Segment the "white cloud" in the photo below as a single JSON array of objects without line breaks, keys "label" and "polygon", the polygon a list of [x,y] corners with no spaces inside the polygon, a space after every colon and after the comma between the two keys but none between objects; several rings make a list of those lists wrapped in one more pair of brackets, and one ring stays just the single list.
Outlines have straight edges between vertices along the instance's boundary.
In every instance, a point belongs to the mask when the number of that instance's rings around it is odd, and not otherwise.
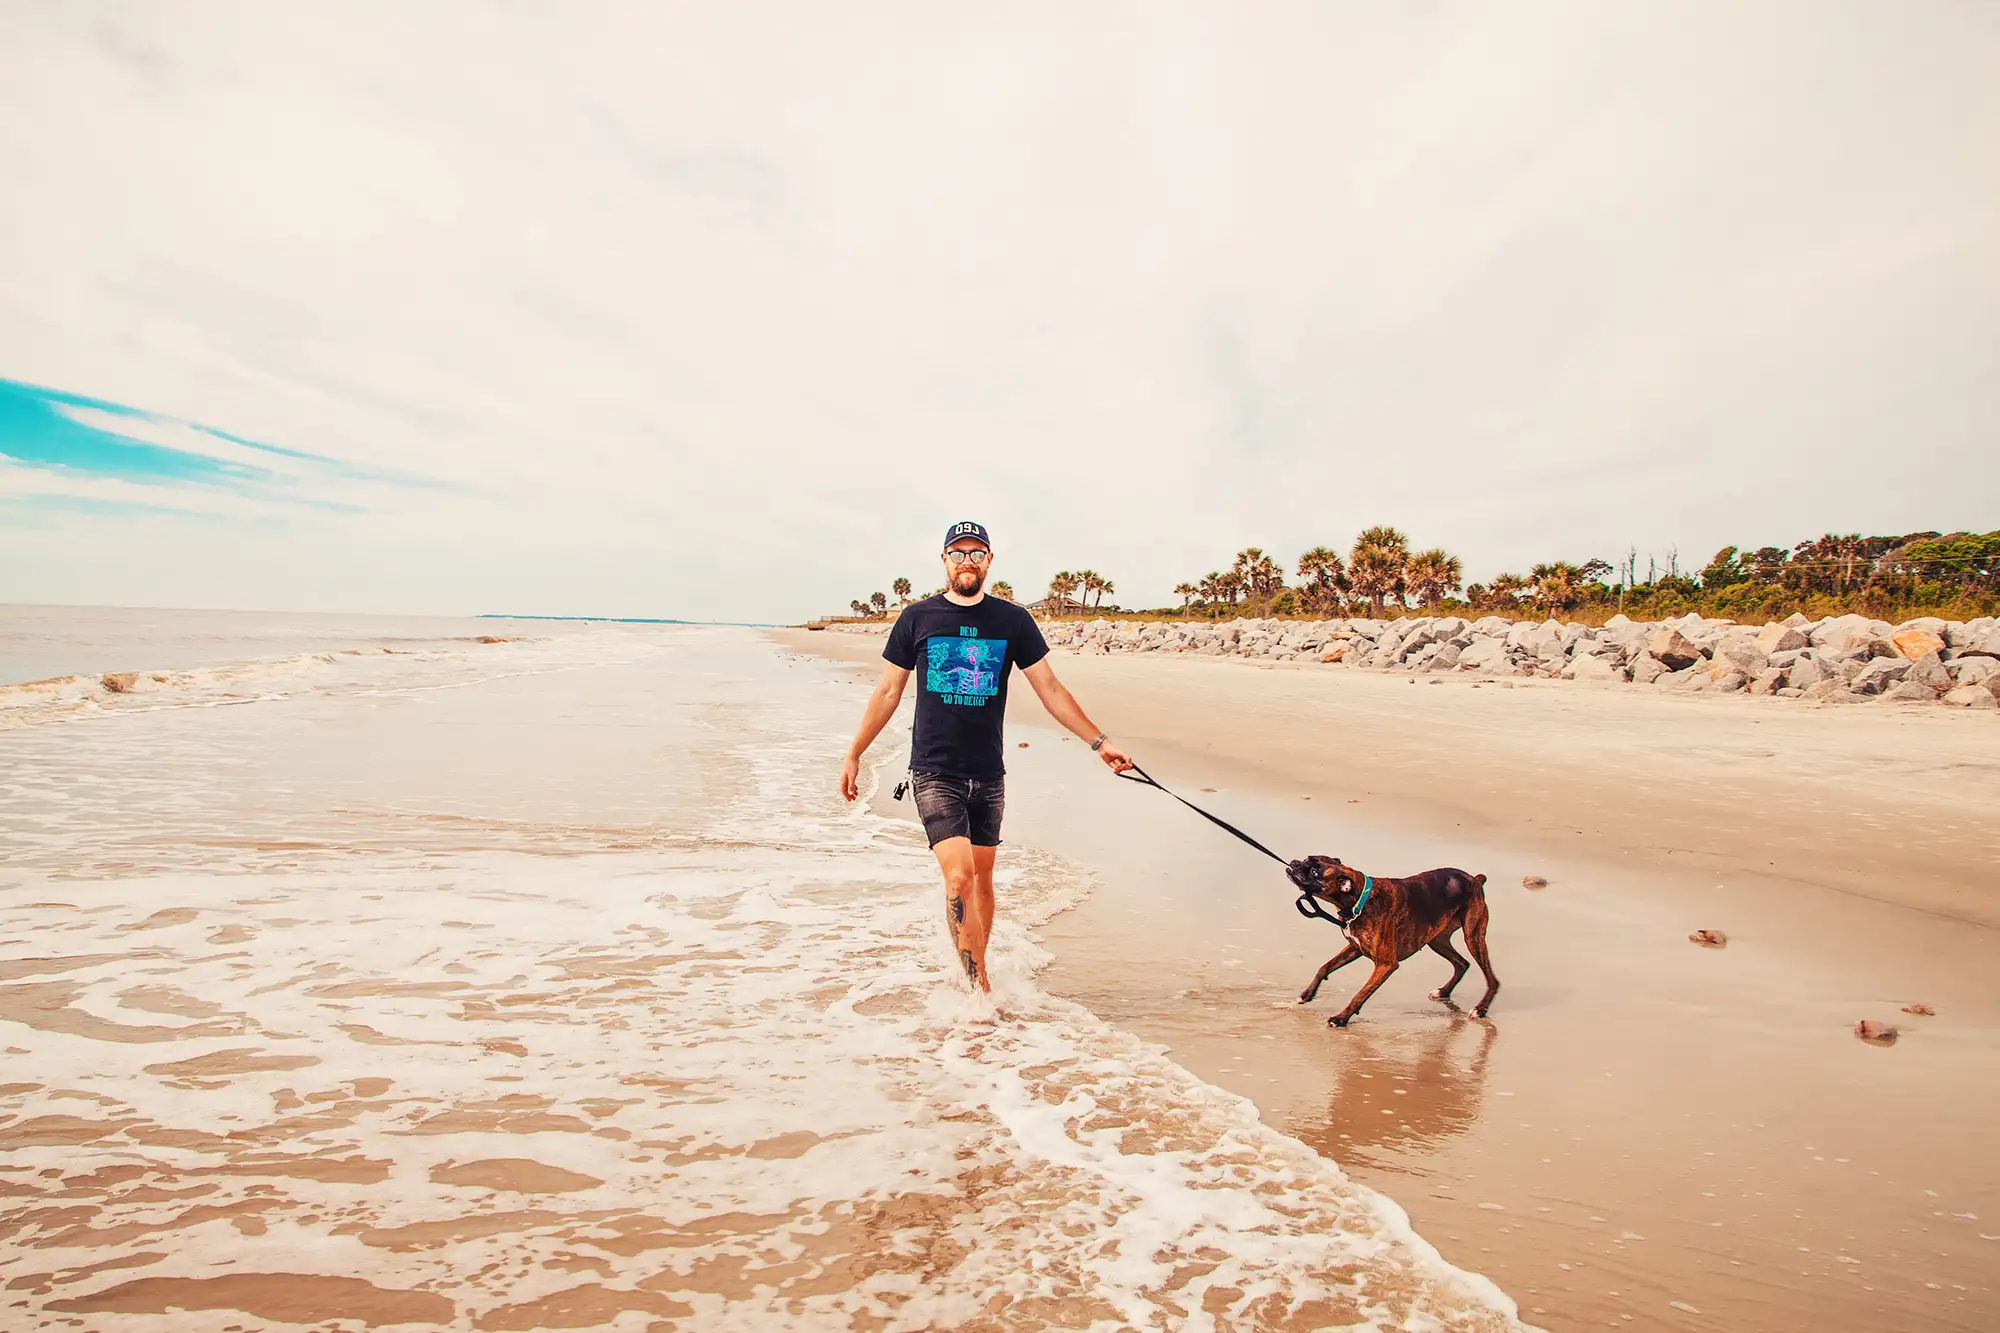
[{"label": "white cloud", "polygon": [[[446,610],[515,606],[639,614],[805,616],[909,575],[929,587],[931,545],[948,520],[975,515],[994,527],[1006,576],[1027,588],[1058,566],[1095,566],[1142,602],[1253,541],[1284,554],[1382,520],[1463,552],[1475,574],[1544,557],[1794,539],[1837,528],[1989,523],[2000,473],[1985,433],[2000,404],[2000,154],[1999,36],[1979,6],[1888,12],[1818,6],[1450,5],[1370,11],[1317,5],[726,6],[240,6],[198,3],[0,10],[0,171],[16,204],[0,212],[0,372],[295,449],[455,481],[464,491],[367,491],[369,512],[245,528],[228,567],[187,527],[148,566],[188,601]],[[76,514],[21,540],[91,551],[7,563],[0,597],[131,601],[136,525]]]}]

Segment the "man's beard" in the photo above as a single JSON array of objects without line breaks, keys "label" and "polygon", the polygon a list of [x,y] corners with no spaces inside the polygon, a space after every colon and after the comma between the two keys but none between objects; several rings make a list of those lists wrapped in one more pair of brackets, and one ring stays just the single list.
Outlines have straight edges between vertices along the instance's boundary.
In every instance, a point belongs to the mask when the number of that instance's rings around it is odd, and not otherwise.
[{"label": "man's beard", "polygon": [[966,565],[960,567],[952,574],[950,587],[960,596],[970,596],[979,592],[983,584],[985,573],[983,568]]}]

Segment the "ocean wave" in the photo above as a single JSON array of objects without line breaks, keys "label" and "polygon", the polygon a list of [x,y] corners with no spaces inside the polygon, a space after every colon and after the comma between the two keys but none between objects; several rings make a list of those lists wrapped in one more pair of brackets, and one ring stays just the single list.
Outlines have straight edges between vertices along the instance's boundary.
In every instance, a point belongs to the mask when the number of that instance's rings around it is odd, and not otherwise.
[{"label": "ocean wave", "polygon": [[203,707],[281,697],[313,689],[375,686],[409,678],[415,666],[475,665],[477,652],[499,645],[535,644],[544,641],[496,636],[467,636],[450,647],[394,648],[383,646],[302,653],[219,665],[169,670],[121,670],[0,685],[0,731],[114,712],[172,707]]},{"label": "ocean wave", "polygon": [[0,1282],[39,1319],[82,1317],[89,1326],[201,1328],[353,1318],[443,1328],[929,1329],[1515,1329],[1507,1296],[1444,1262],[1392,1204],[1141,1040],[1038,988],[1035,928],[1088,891],[1087,875],[1054,857],[1011,845],[1003,864],[991,1003],[969,994],[947,943],[934,863],[915,828],[833,800],[824,767],[846,699],[789,711],[757,683],[728,687],[763,719],[702,722],[732,743],[698,826],[626,851],[631,832],[572,829],[559,855],[540,833],[484,824],[489,851],[302,855],[283,873],[241,864],[117,879],[41,871],[0,890],[0,1005],[11,1082],[0,1086]]}]

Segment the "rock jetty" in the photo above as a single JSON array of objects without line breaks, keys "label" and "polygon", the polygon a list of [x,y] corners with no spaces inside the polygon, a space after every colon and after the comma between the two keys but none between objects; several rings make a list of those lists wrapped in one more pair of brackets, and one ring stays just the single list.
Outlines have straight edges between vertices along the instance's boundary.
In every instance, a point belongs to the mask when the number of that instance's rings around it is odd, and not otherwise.
[{"label": "rock jetty", "polygon": [[[1963,623],[1928,617],[1893,625],[1856,614],[1811,621],[1800,615],[1759,627],[1693,616],[1647,624],[1616,615],[1600,628],[1556,621],[1517,621],[1495,616],[1471,620],[1453,616],[1396,619],[1179,621],[1071,620],[1043,622],[1051,646],[1083,653],[1185,653],[1403,673],[1546,678],[1673,691],[1769,696],[1827,702],[1877,701],[1940,704],[1983,711],[2000,708],[2000,622],[1988,617]],[[862,632],[887,630],[880,624],[836,626]]]}]

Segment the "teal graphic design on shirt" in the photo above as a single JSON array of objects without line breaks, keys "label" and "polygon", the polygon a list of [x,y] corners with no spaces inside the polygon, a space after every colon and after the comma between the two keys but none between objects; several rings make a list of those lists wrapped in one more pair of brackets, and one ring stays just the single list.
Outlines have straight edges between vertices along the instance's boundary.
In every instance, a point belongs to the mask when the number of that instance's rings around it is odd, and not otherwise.
[{"label": "teal graphic design on shirt", "polygon": [[984,707],[989,699],[997,695],[1005,662],[1007,640],[973,637],[968,629],[962,629],[959,638],[935,635],[927,641],[926,688],[945,704],[969,707]]}]

